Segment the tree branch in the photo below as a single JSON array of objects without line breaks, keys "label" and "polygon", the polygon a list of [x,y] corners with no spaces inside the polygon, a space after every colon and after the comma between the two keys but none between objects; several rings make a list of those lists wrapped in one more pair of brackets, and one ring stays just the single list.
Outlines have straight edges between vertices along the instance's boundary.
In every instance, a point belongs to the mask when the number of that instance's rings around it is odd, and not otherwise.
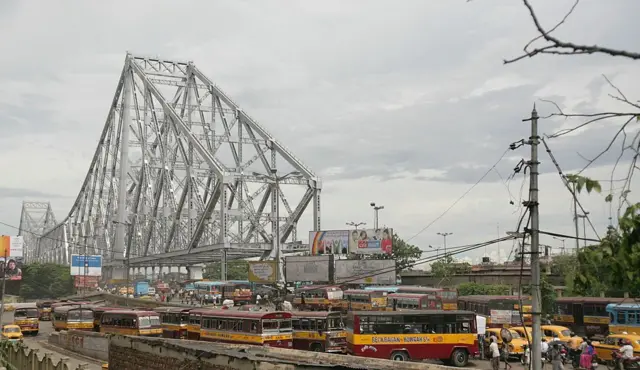
[{"label": "tree branch", "polygon": [[[562,25],[573,12],[581,0],[575,0],[573,5],[560,22],[559,22],[548,31],[543,28],[533,8],[528,0],[522,0],[529,12],[531,18],[539,34],[539,35],[527,43],[523,49],[524,53],[516,58],[503,60],[504,64],[508,64],[516,62],[522,59],[540,54],[569,55],[594,54],[606,54],[612,56],[623,57],[635,60],[640,60],[640,53],[633,52],[594,45],[590,46],[563,41],[551,35],[556,30]],[[532,49],[529,49],[534,42],[542,39],[549,44],[544,46]]]}]

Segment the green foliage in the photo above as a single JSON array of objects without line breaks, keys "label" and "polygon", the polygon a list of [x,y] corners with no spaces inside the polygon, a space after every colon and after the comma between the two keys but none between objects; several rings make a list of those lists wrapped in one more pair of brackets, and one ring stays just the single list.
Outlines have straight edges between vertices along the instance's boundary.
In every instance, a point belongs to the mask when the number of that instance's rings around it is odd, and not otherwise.
[{"label": "green foliage", "polygon": [[577,193],[581,193],[584,188],[589,194],[593,191],[598,192],[596,193],[601,193],[602,189],[600,183],[587,177],[576,175],[571,174],[567,174],[566,176],[569,183],[575,184],[575,188]]},{"label": "green foliage", "polygon": [[[227,280],[248,280],[249,269],[249,265],[247,261],[243,260],[236,260],[232,261],[228,261],[227,266]],[[221,262],[216,262],[206,265],[203,274],[203,278],[211,280],[221,280]]]},{"label": "green foliage", "polygon": [[[542,274],[540,284],[541,294],[541,298],[542,314],[552,314],[554,311],[554,304],[557,297],[553,286],[547,279],[546,275]],[[531,295],[531,286],[527,286],[523,287],[523,294]]]},{"label": "green foliage", "polygon": [[358,258],[371,259],[392,259],[396,261],[396,273],[399,273],[403,270],[410,270],[415,262],[421,257],[422,251],[417,246],[407,243],[396,234],[394,232],[392,251],[391,255],[365,255]]},{"label": "green foliage", "polygon": [[459,296],[476,295],[508,295],[511,289],[509,285],[495,284],[481,284],[473,282],[459,284],[457,288]]},{"label": "green foliage", "polygon": [[44,264],[36,263],[27,265],[23,267],[23,275],[20,292],[20,296],[26,299],[58,298],[74,294],[74,283],[68,266],[64,266],[48,263]]},{"label": "green foliage", "polygon": [[457,262],[452,256],[448,255],[443,258],[431,264],[431,270],[434,276],[442,278],[447,279],[452,276],[458,274],[465,274],[471,272],[471,265],[467,262]]},{"label": "green foliage", "polygon": [[565,294],[569,296],[573,295],[575,290],[574,283],[578,270],[579,265],[577,256],[573,254],[568,254],[564,255],[558,255],[553,257],[550,267],[551,274],[558,276],[562,276],[565,283],[566,288]]}]

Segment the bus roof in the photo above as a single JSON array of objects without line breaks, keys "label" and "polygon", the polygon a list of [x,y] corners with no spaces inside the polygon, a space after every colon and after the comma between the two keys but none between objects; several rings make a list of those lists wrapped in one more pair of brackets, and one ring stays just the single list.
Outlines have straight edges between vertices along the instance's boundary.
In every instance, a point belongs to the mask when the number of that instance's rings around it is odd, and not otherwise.
[{"label": "bus roof", "polygon": [[467,296],[461,296],[457,298],[462,301],[483,302],[487,302],[497,300],[516,300],[516,301],[520,300],[527,301],[531,300],[531,296],[524,296],[520,297],[516,295],[471,295]]},{"label": "bus roof", "polygon": [[80,310],[95,311],[93,310],[97,307],[94,306],[86,305],[79,306],[81,305],[67,305],[69,306],[65,306],[57,307],[55,310],[56,313],[63,313],[67,312],[74,310]]},{"label": "bus roof", "polygon": [[364,288],[364,290],[371,291],[378,291],[395,292],[397,291],[399,287],[397,286],[368,286]]},{"label": "bus roof", "polygon": [[115,310],[105,311],[103,315],[112,315],[110,314],[117,315],[131,315],[139,317],[142,316],[157,316],[158,314],[157,312],[151,311],[138,311],[134,310],[118,309],[120,310]]},{"label": "bus roof", "polygon": [[319,285],[321,286],[316,286],[310,285],[312,286],[308,286],[302,287],[297,289],[298,292],[302,291],[319,290],[326,290],[324,289],[331,290],[341,290],[340,287],[336,286],[327,286]]},{"label": "bus roof", "polygon": [[432,315],[472,315],[475,317],[476,313],[470,311],[452,310],[409,310],[405,311],[350,311],[349,314],[357,315],[362,316],[409,316]]},{"label": "bus roof", "polygon": [[424,292],[440,292],[445,290],[442,288],[429,287],[417,286],[399,286],[397,291],[400,292],[419,292],[417,291]]},{"label": "bus roof", "polygon": [[425,297],[430,298],[435,298],[437,297],[433,294],[417,293],[389,293],[387,297],[390,298],[421,298]]},{"label": "bus roof", "polygon": [[357,289],[347,289],[349,290],[344,290],[344,294],[369,294],[373,292],[378,292],[373,290]]},{"label": "bus roof", "polygon": [[[618,298],[596,297],[561,297],[556,299],[556,303],[620,303],[624,302],[626,298]],[[633,301],[632,299],[627,298],[626,300]]]},{"label": "bus roof", "polygon": [[186,307],[158,307],[154,308],[154,311],[160,313],[187,313],[192,310],[192,308]]},{"label": "bus roof", "polygon": [[208,311],[202,311],[202,317],[206,316],[230,318],[262,319],[266,319],[278,317],[283,318],[292,318],[292,312],[280,311],[266,311],[266,312],[225,310],[210,310]]},{"label": "bus roof", "polygon": [[627,302],[623,303],[611,303],[607,304],[606,309],[608,311],[612,311],[616,309],[634,309],[639,310],[640,308],[640,303],[636,302]]},{"label": "bus roof", "polygon": [[52,304],[52,308],[60,307],[64,306],[75,305],[90,305],[94,302],[86,301],[82,302],[80,301],[67,301],[63,302],[57,302]]},{"label": "bus roof", "polygon": [[30,303],[18,303],[12,304],[4,303],[7,305],[11,305],[13,306],[15,310],[22,309],[26,309],[37,308],[37,307],[36,303],[28,302]]},{"label": "bus roof", "polygon": [[292,317],[299,318],[319,318],[338,317],[342,316],[340,311],[294,311],[296,312],[292,312]]},{"label": "bus roof", "polygon": [[195,287],[196,286],[209,286],[207,287],[216,286],[221,286],[227,284],[226,282],[220,281],[198,281],[193,283]]}]

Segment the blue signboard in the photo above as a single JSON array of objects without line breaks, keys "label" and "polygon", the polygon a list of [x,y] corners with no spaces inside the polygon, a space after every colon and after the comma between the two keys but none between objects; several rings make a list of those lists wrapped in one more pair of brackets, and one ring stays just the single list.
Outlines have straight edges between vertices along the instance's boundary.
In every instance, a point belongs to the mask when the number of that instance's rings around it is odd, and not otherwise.
[{"label": "blue signboard", "polygon": [[74,276],[78,275],[83,276],[101,276],[102,256],[98,255],[71,255],[71,275]]}]

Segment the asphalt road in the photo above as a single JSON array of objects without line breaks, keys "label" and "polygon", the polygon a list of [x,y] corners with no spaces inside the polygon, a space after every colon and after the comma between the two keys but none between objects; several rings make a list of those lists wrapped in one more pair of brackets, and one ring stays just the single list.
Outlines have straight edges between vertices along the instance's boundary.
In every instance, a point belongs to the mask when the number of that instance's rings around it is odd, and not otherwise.
[{"label": "asphalt road", "polygon": [[[54,363],[58,362],[61,358],[68,358],[68,367],[75,370],[79,365],[84,364],[88,365],[87,370],[100,370],[101,368],[99,359],[93,363],[67,352],[63,353],[57,351],[55,347],[51,347],[47,342],[50,333],[54,332],[51,321],[40,321],[39,326],[39,332],[37,336],[25,336],[24,341],[27,346],[32,349],[38,349],[38,356],[41,360],[46,353],[51,353]],[[13,322],[13,312],[4,312],[2,320],[3,324],[9,324]]]}]

